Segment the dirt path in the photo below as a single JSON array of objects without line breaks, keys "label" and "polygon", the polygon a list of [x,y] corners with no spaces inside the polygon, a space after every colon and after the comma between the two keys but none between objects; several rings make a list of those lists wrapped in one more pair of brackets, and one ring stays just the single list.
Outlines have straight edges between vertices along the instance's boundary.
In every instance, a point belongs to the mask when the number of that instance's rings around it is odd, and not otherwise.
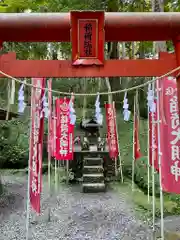
[{"label": "dirt path", "polygon": [[[65,186],[60,188],[58,196],[51,197],[51,202],[47,197],[47,184],[44,184],[44,189],[42,199],[42,215],[38,218],[31,214],[30,239],[37,240],[118,240],[122,239],[127,240],[135,239],[152,240],[150,232],[151,232],[141,221],[136,218],[133,210],[127,200],[127,197],[123,194],[119,194],[112,190],[105,193],[97,194],[84,194],[80,192],[79,186],[67,187]],[[25,220],[26,214],[25,210],[26,194],[26,182],[24,177],[7,176],[3,178],[9,193],[0,200],[0,240],[21,240],[25,239]],[[51,222],[47,222],[47,208],[50,201],[52,214]]]}]

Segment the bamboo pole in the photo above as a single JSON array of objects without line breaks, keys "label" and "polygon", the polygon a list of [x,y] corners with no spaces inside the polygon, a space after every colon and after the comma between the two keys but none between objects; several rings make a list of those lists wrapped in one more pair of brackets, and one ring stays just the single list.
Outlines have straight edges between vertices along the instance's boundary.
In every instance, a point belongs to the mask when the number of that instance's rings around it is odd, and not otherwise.
[{"label": "bamboo pole", "polygon": [[66,160],[66,182],[68,185],[69,181],[69,160]]},{"label": "bamboo pole", "polygon": [[[54,175],[55,187],[55,191],[56,193],[58,188],[57,184],[58,180],[57,179],[57,162],[56,158],[54,158],[55,164]],[[58,120],[56,118],[55,110],[56,111],[55,105],[56,99],[56,97],[53,97],[53,101],[54,113],[54,119]],[[56,144],[56,126],[54,123],[54,127],[55,141],[55,146]]]},{"label": "bamboo pole", "polygon": [[[120,168],[121,180],[122,184],[124,181],[122,167],[122,162],[120,150],[119,139],[118,129],[117,122],[117,117],[115,109],[115,103],[113,100],[113,105],[115,116],[116,133],[117,135],[118,148],[119,152],[118,150],[118,155],[120,163]],[[116,167],[115,165],[115,171],[116,177],[118,173],[117,168],[117,157],[115,160]]]},{"label": "bamboo pole", "polygon": [[[132,193],[134,190],[134,175],[135,161],[135,145],[134,147],[135,143],[135,139],[134,126],[133,128],[133,149],[132,164]],[[134,98],[134,123],[135,125],[135,121],[136,107],[136,95]]]},{"label": "bamboo pole", "polygon": [[[31,96],[31,113],[30,130],[29,147],[29,153],[28,170],[28,178],[27,195],[27,201],[26,205],[27,203],[26,210],[26,240],[30,239],[29,238],[29,226],[30,222],[29,224],[30,212],[30,171],[31,171],[30,167],[31,163],[30,165],[32,153],[32,143],[31,136],[32,124],[33,108],[33,104],[34,100]],[[32,92],[36,89],[32,87],[31,90],[31,94],[32,96]]]},{"label": "bamboo pole", "polygon": [[6,100],[8,101],[6,113],[6,120],[9,120],[10,104],[10,95],[11,97],[10,93],[11,95],[10,91],[11,92],[10,88],[11,90],[10,85],[10,81],[8,81],[7,92],[8,99]]},{"label": "bamboo pole", "polygon": [[[156,207],[155,200],[156,202],[155,195],[155,175],[154,166],[155,154],[155,150],[153,140],[154,142],[153,137],[153,132],[156,124],[158,124],[153,120],[155,120],[154,117],[154,113],[152,113],[152,141],[151,139],[152,143],[152,150],[151,148],[152,154],[152,207],[153,223],[153,232],[155,232],[155,213]],[[153,94],[154,96],[154,82],[152,85]],[[157,109],[156,110],[157,112]]]},{"label": "bamboo pole", "polygon": [[[51,142],[50,135],[50,121],[52,121],[52,112],[51,114],[50,109],[53,109],[50,107],[48,114],[48,187],[49,197],[49,201],[50,203],[51,193],[51,151],[50,140]],[[52,220],[51,219],[51,209],[49,204],[48,213],[48,221]],[[50,100],[48,96],[48,103],[49,107],[51,103],[52,105],[52,102],[49,102],[49,101]],[[49,93],[48,94],[49,96]]]},{"label": "bamboo pole", "polygon": [[58,188],[59,190],[60,177],[60,170],[61,168],[60,161],[58,161],[58,178],[57,176],[58,180]]},{"label": "bamboo pole", "polygon": [[[150,201],[150,156],[149,143],[150,145],[149,139],[150,135],[149,122],[150,121],[149,116],[149,111],[150,113],[149,109],[149,105],[148,108],[148,124],[147,122],[148,126],[148,143],[147,147],[148,151],[148,204]],[[150,83],[148,89],[150,90],[151,89],[151,85]]]},{"label": "bamboo pole", "polygon": [[15,98],[15,80],[12,79],[11,84],[11,89],[10,100],[10,104],[14,104]]},{"label": "bamboo pole", "polygon": [[161,239],[164,240],[164,213],[163,208],[164,202],[163,198],[162,181],[162,176],[161,161],[161,157],[162,153],[161,152],[161,144],[160,140],[161,142],[160,131],[160,108],[159,101],[160,101],[159,97],[161,89],[159,89],[159,80],[155,81],[157,82],[156,89],[157,87],[157,119],[158,135],[158,158],[159,170],[159,174],[160,190],[160,204],[161,220]]},{"label": "bamboo pole", "polygon": [[58,184],[57,171],[57,160],[55,158],[55,192],[57,193],[58,188]]},{"label": "bamboo pole", "polygon": [[[148,127],[148,146],[147,145],[148,151],[148,204],[150,201],[150,164],[149,153],[150,155],[149,146],[149,131],[150,131]],[[148,125],[149,127],[149,109],[148,111]]]}]

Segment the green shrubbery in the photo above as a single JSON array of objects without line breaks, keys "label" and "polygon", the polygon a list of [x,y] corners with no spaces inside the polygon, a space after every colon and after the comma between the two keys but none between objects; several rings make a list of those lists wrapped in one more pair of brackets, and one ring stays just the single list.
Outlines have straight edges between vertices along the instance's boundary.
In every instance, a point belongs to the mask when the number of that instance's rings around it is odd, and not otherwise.
[{"label": "green shrubbery", "polygon": [[[134,177],[134,181],[139,188],[146,194],[148,193],[148,172],[147,157],[143,157],[135,161]],[[128,163],[130,164],[124,164],[123,168],[123,172],[124,176],[131,180],[132,178],[132,164]],[[155,180],[155,194],[158,198],[159,196],[160,189],[159,182],[159,175],[156,171],[154,176]],[[152,195],[152,169],[151,166],[149,170],[150,172],[150,191],[150,195]]]},{"label": "green shrubbery", "polygon": [[11,169],[16,168],[16,169],[23,168],[27,166],[28,157],[26,153],[22,150],[21,146],[17,144],[18,145],[11,145],[11,147],[10,148],[8,143],[2,143],[2,141],[0,141],[0,150],[1,148],[0,155],[0,167],[3,168],[7,168]]},{"label": "green shrubbery", "polygon": [[1,121],[0,124],[0,168],[23,168],[27,166],[28,158],[28,139],[27,132],[22,122],[17,120],[13,120],[11,121]]},{"label": "green shrubbery", "polygon": [[[29,120],[26,121],[26,122],[18,120],[13,120],[9,121],[1,121],[0,124],[0,168],[17,169],[24,168],[28,166],[29,152]],[[48,135],[44,134],[43,155],[43,161],[47,161],[47,145],[46,140],[47,136]],[[46,126],[47,128],[46,120],[45,122],[45,132],[47,131]]]},{"label": "green shrubbery", "polygon": [[[142,194],[136,192],[135,201],[135,202],[138,206],[140,208],[146,211],[146,214],[152,214],[151,204],[147,203],[148,183],[148,178],[147,157],[142,157],[135,162],[135,168],[134,181],[138,188],[143,192],[146,197],[142,197]],[[175,194],[163,193],[164,199],[164,216],[175,215],[179,215],[180,213],[180,196]],[[155,186],[156,206],[156,217],[160,217],[160,190],[159,179],[159,175],[156,171],[154,177],[155,182]],[[124,171],[124,175],[131,180],[132,175],[130,171],[130,167],[126,166],[125,165]],[[152,197],[152,169],[150,166],[150,179],[149,186],[150,194]]]},{"label": "green shrubbery", "polygon": [[[148,193],[148,170],[147,157],[142,157],[144,158],[138,159],[135,163],[135,173],[134,180],[135,182],[142,191],[146,194]],[[156,171],[154,175],[155,185],[155,194],[158,198],[160,193],[159,179],[159,175]],[[149,180],[150,180],[149,184],[150,188],[150,195],[152,195],[152,169],[150,166],[149,173],[150,171],[150,176]]]}]

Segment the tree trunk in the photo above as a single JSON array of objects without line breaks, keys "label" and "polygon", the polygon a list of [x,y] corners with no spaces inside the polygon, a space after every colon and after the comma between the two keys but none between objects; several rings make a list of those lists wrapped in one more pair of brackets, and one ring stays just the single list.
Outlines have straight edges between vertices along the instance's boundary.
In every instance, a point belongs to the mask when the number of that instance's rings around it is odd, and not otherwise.
[{"label": "tree trunk", "polygon": [[[108,53],[109,59],[119,59],[118,44],[118,42],[114,42],[112,43],[108,43]],[[120,89],[119,81],[119,77],[110,77],[109,79],[112,91],[114,91]]]},{"label": "tree trunk", "polygon": [[[164,0],[152,0],[152,11],[155,12],[164,12]],[[154,45],[154,49],[155,53],[164,52],[168,51],[167,50],[167,48],[166,41],[157,41],[159,42],[155,42]]]},{"label": "tree trunk", "polygon": [[[108,58],[111,59],[119,59],[119,51],[118,42],[112,42],[114,43],[108,42]],[[120,88],[120,78],[118,77],[109,77],[109,91],[111,87],[111,91],[119,90]],[[107,3],[107,11],[110,12],[118,12],[119,10],[119,0],[108,0]],[[116,102],[119,96],[117,95],[115,95],[113,100]],[[106,78],[106,83],[108,83],[108,81]],[[111,97],[109,97],[109,101],[110,100]]]}]

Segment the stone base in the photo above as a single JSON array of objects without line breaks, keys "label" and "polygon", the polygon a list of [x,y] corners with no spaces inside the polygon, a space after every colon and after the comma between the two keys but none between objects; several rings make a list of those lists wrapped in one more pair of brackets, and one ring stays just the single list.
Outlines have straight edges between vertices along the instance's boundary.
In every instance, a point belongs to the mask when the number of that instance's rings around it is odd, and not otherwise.
[{"label": "stone base", "polygon": [[82,186],[82,191],[85,193],[91,193],[104,192],[106,191],[106,187],[105,183],[83,183]]}]

